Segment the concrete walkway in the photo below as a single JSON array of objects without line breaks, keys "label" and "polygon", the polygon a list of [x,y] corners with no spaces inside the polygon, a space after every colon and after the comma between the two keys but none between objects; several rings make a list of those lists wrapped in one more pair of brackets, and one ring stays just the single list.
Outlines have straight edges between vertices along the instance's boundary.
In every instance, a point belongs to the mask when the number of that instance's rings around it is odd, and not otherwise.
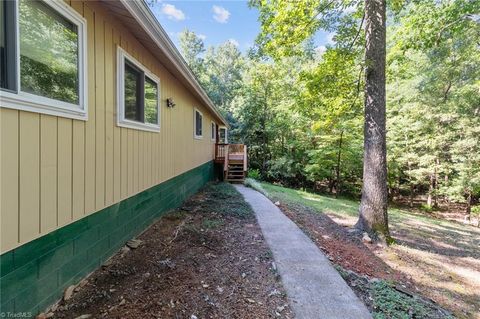
[{"label": "concrete walkway", "polygon": [[236,189],[241,193],[254,210],[264,236],[272,252],[289,299],[290,305],[298,319],[314,319],[318,318],[333,319],[360,319],[372,317],[365,305],[358,299],[354,293],[333,267],[325,256],[311,240],[263,194],[242,185],[235,185]]}]

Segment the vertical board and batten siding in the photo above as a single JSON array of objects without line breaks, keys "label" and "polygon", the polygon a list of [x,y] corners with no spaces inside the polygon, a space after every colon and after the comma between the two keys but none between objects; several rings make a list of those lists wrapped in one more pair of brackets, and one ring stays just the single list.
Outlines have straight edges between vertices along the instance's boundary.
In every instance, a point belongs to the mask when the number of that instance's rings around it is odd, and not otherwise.
[{"label": "vertical board and batten siding", "polygon": [[[147,50],[136,39],[128,30],[108,14],[104,7],[96,2],[66,1],[87,20],[88,102],[88,120],[84,121],[3,108],[0,109],[1,195],[1,208],[0,251],[3,253],[120,201],[209,161],[213,160],[213,143],[210,138],[210,122],[213,118],[207,109]],[[150,132],[119,127],[116,123],[116,66],[117,46],[121,47],[147,67],[153,73],[160,78],[160,132]],[[203,112],[203,140],[193,139],[193,112],[195,106]],[[176,104],[175,108],[166,108],[166,97],[172,97]]]}]

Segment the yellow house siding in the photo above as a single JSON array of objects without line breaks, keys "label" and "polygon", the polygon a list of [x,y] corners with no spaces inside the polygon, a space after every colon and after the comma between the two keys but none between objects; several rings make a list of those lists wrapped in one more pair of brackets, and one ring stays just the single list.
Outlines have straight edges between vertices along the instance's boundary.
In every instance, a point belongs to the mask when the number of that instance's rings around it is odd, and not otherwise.
[{"label": "yellow house siding", "polygon": [[[210,137],[210,124],[213,117],[205,107],[148,51],[138,41],[129,31],[110,16],[102,5],[96,2],[66,1],[87,20],[88,101],[88,120],[84,121],[9,109],[0,108],[0,127],[1,221],[0,253],[5,252],[135,194],[167,180],[213,159],[213,143]],[[118,45],[124,49],[160,78],[160,132],[141,131],[117,126],[116,61]],[[203,113],[203,139],[198,140],[193,138],[194,129],[193,112],[194,106]],[[177,105],[172,109],[166,107],[166,97],[172,97]]]},{"label": "yellow house siding", "polygon": [[1,190],[0,199],[0,226],[1,224],[0,244],[2,251],[6,248],[16,246],[19,241],[19,148],[19,111],[15,110],[0,109],[0,131],[1,135],[0,139],[1,145],[0,153],[1,157],[0,162],[0,184]]}]

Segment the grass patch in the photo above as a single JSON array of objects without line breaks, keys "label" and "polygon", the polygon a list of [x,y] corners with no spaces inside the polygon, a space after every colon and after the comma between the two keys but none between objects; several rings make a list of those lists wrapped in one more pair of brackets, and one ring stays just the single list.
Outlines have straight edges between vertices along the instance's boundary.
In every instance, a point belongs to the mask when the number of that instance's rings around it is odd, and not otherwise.
[{"label": "grass patch", "polygon": [[218,219],[204,219],[202,223],[202,227],[208,229],[214,229],[219,227],[223,225],[224,223],[222,220]]},{"label": "grass patch", "polygon": [[254,213],[249,205],[244,200],[241,194],[231,185],[227,183],[211,183],[206,187],[205,192],[207,196],[201,204],[204,211],[211,212],[216,212],[221,214],[224,216],[233,216],[239,218],[245,218],[252,217]]},{"label": "grass patch", "polygon": [[[321,195],[300,190],[291,189],[263,182],[253,181],[248,181],[247,185],[263,193],[273,200],[293,204],[297,204],[309,207],[314,209],[318,212],[328,213],[342,217],[358,217],[359,202],[351,199],[341,198],[336,198],[325,195]],[[422,214],[393,207],[389,207],[389,218],[392,223],[402,223],[412,219],[430,224],[441,226],[451,226],[456,224],[447,221],[438,219],[423,215]]]},{"label": "grass patch", "polygon": [[371,311],[374,319],[409,319],[413,318],[438,319],[453,319],[454,317],[447,311],[433,303],[429,300],[410,292],[398,286],[393,282],[376,279],[369,279],[365,276],[361,276],[354,272],[344,269],[338,265],[334,266],[340,274],[363,301]]},{"label": "grass patch", "polygon": [[439,311],[438,307],[427,301],[414,296],[407,295],[397,290],[390,284],[382,280],[370,284],[370,288],[373,296],[373,315],[374,319],[398,319],[421,318],[453,318],[452,316],[444,312]]}]

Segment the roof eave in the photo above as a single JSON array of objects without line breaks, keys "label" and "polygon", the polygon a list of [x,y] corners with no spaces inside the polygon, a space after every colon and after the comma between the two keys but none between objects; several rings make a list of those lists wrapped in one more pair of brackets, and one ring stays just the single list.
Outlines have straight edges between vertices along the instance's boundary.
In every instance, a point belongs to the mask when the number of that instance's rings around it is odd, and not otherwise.
[{"label": "roof eave", "polygon": [[152,13],[147,4],[142,0],[138,1],[124,0],[120,0],[124,6],[130,13],[154,42],[158,48],[174,66],[176,70],[178,70],[180,74],[194,89],[197,94],[209,109],[224,125],[228,127],[228,123],[221,113],[217,109],[206,93],[198,82],[196,78],[184,60],[182,56]]}]

